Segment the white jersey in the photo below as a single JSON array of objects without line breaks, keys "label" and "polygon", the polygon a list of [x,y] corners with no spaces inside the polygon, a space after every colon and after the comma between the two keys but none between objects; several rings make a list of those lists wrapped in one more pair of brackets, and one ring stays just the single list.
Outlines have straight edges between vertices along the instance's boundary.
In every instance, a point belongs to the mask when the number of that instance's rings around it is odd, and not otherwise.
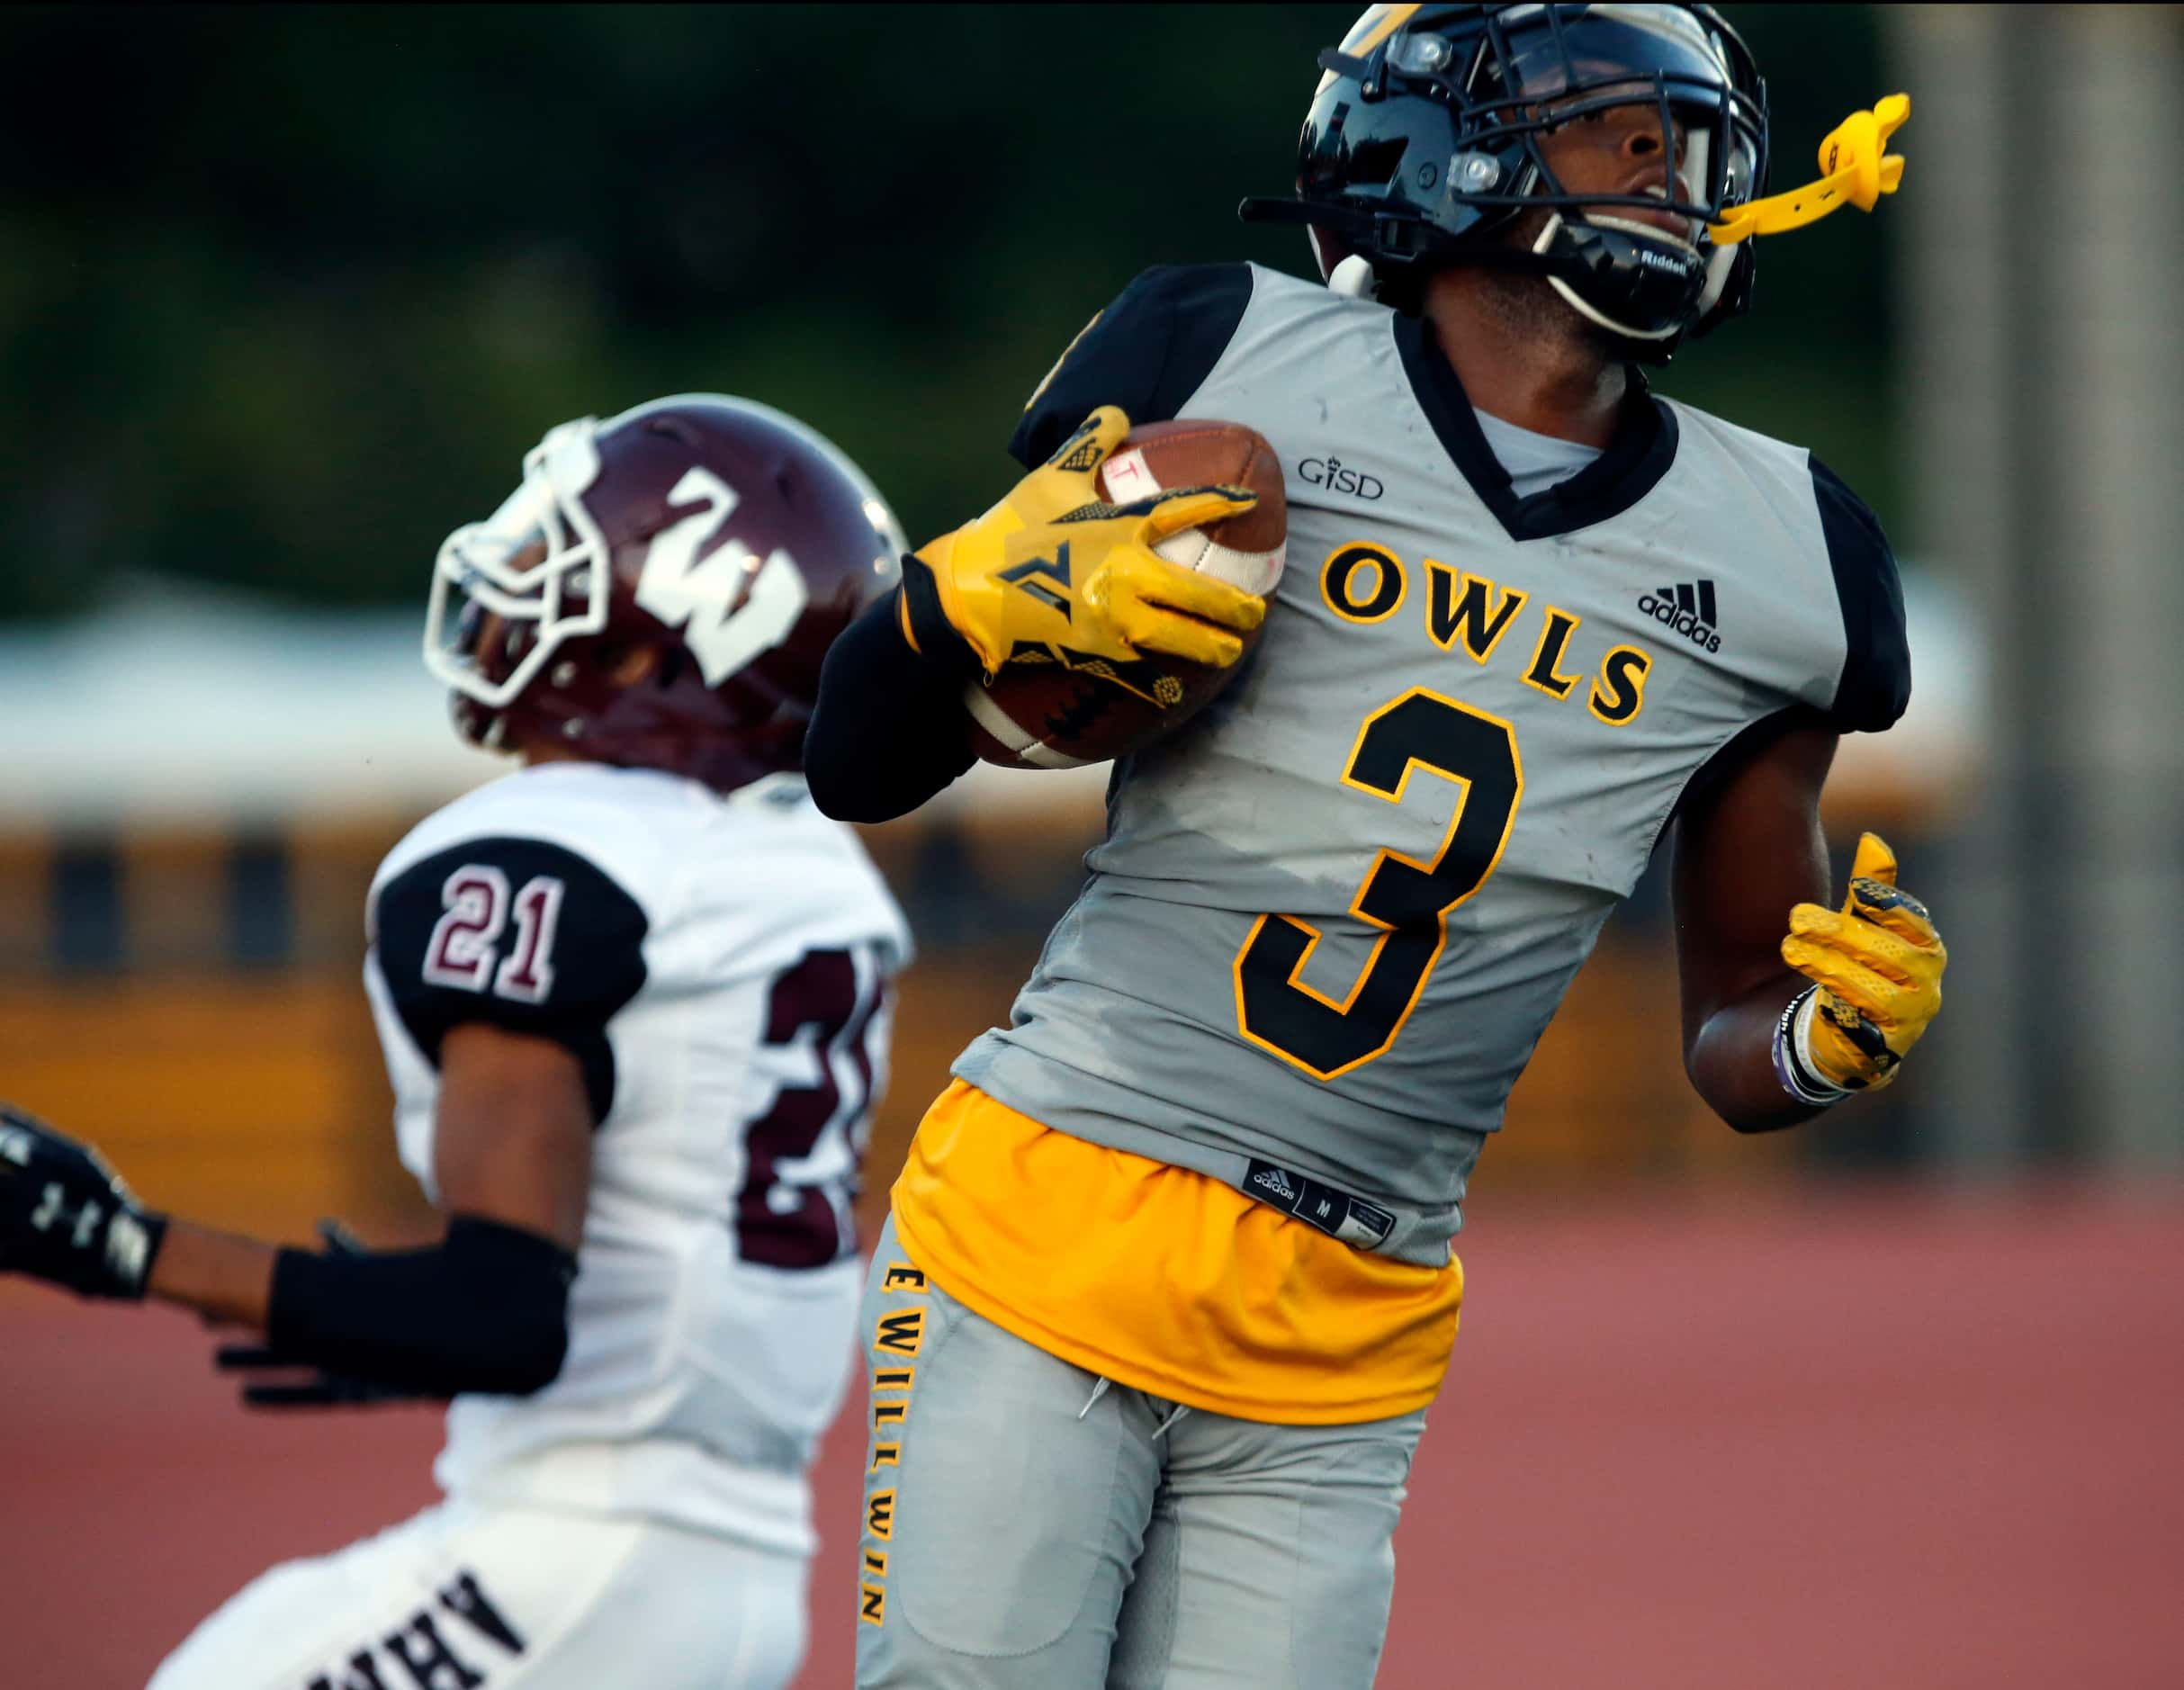
[{"label": "white jersey", "polygon": [[457,1397],[436,1476],[453,1497],[667,1521],[798,1554],[813,1550],[806,1468],[846,1389],[861,1276],[849,1209],[873,1106],[885,1083],[890,979],[910,957],[903,916],[851,832],[816,812],[798,778],[778,776],[725,796],[677,775],[560,762],[525,769],[466,796],[426,820],[391,851],[373,881],[365,976],[395,1094],[400,1159],[432,1198],[438,1046],[450,1027],[477,1020],[555,1039],[580,1061],[598,1131],[562,1372],[534,1397]]}]

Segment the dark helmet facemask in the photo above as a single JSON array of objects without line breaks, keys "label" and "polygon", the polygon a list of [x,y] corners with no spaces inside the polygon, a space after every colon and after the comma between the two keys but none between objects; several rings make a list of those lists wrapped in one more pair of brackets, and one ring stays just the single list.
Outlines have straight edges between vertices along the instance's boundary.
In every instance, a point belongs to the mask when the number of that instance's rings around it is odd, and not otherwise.
[{"label": "dark helmet facemask", "polygon": [[[1626,340],[1658,341],[1676,337],[1705,316],[1721,300],[1738,255],[1708,240],[1705,229],[1755,195],[1765,162],[1766,124],[1762,89],[1741,102],[1728,51],[1694,13],[1673,5],[1592,6],[1567,20],[1560,6],[1541,5],[1491,15],[1476,90],[1485,124],[1481,138],[1489,150],[1504,137],[1519,138],[1534,182],[1529,199],[1556,207],[1530,251],[1555,265],[1547,272],[1551,287],[1581,316]],[[1641,193],[1576,196],[1553,175],[1538,139],[1558,128],[1634,104],[1651,108],[1664,156],[1676,158],[1674,175]],[[1692,237],[1684,240],[1649,222],[1616,214],[1622,208],[1667,210],[1686,220]]]},{"label": "dark helmet facemask", "polygon": [[[1246,218],[1307,222],[1334,238],[1314,241],[1326,271],[1328,246],[1349,247],[1381,274],[1460,260],[1545,274],[1572,309],[1645,354],[1663,355],[1685,332],[1741,309],[1749,281],[1751,254],[1712,243],[1703,231],[1759,191],[1766,178],[1765,91],[1747,49],[1709,8],[1664,4],[1375,7],[1341,48],[1320,56],[1325,74],[1303,136],[1297,201],[1245,201]],[[1644,192],[1572,194],[1549,167],[1539,140],[1559,126],[1637,104],[1654,110],[1664,152],[1676,148],[1675,181]],[[1618,211],[1665,208],[1687,220],[1689,240]],[[1518,247],[1509,232],[1528,210],[1550,213],[1536,238]]]}]

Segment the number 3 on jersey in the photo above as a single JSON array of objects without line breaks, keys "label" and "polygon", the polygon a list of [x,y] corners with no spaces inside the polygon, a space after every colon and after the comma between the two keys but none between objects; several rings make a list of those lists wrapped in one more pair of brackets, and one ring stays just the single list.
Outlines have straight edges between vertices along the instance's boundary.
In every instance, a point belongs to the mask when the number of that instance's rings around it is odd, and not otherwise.
[{"label": "number 3 on jersey", "polygon": [[1413,770],[1418,767],[1458,783],[1461,795],[1440,850],[1427,864],[1383,848],[1352,903],[1352,913],[1380,932],[1347,996],[1338,1002],[1299,978],[1322,935],[1320,930],[1290,915],[1262,914],[1237,955],[1233,968],[1240,1031],[1245,1038],[1324,1080],[1331,1080],[1380,1056],[1389,1047],[1417,1001],[1444,944],[1446,916],[1481,886],[1501,860],[1523,788],[1521,764],[1512,726],[1496,717],[1423,688],[1413,688],[1371,715],[1362,726],[1343,783],[1390,803],[1400,803]]}]

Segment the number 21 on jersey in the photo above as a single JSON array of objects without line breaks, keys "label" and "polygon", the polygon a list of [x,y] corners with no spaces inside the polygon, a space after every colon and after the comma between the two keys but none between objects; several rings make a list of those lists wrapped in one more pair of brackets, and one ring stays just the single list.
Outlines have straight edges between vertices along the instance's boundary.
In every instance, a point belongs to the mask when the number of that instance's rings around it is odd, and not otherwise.
[{"label": "number 21 on jersey", "polygon": [[1422,688],[1411,689],[1365,718],[1343,777],[1344,784],[1389,803],[1401,803],[1413,771],[1422,768],[1460,786],[1458,805],[1440,849],[1429,863],[1382,849],[1352,903],[1352,912],[1380,933],[1346,997],[1336,1002],[1299,977],[1322,935],[1320,929],[1290,915],[1261,914],[1232,966],[1242,1037],[1323,1080],[1332,1080],[1374,1059],[1389,1049],[1415,1007],[1445,943],[1447,914],[1478,890],[1500,862],[1523,792],[1522,768],[1513,728],[1503,719]]},{"label": "number 21 on jersey", "polygon": [[[490,988],[498,995],[525,1003],[543,1003],[551,993],[554,973],[550,958],[566,887],[562,878],[544,875],[534,876],[511,899],[508,876],[491,863],[464,863],[447,876],[441,893],[445,912],[432,932],[421,968],[427,984],[482,993]],[[509,954],[494,967],[512,905],[517,927],[517,942]]]}]

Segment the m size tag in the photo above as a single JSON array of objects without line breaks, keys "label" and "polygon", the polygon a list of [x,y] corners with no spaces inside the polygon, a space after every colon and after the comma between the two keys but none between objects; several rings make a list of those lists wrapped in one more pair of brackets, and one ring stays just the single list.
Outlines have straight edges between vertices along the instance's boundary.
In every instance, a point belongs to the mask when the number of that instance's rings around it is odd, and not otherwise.
[{"label": "m size tag", "polygon": [[1357,1248],[1374,1249],[1384,1243],[1392,1230],[1396,1216],[1385,1209],[1311,1178],[1263,1161],[1253,1159],[1244,1188],[1248,1194]]}]

